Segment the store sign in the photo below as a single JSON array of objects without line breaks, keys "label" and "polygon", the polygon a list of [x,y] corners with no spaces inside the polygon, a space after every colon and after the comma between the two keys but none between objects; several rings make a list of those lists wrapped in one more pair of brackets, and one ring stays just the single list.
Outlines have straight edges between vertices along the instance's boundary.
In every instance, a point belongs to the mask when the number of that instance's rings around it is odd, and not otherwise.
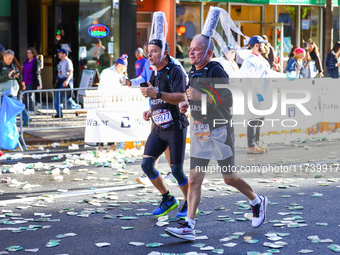
[{"label": "store sign", "polygon": [[110,31],[108,27],[104,25],[100,24],[96,24],[91,26],[88,28],[88,33],[91,37],[98,38],[103,38],[109,35]]},{"label": "store sign", "polygon": [[270,4],[287,4],[292,5],[290,4],[303,5],[325,5],[326,3],[326,1],[324,0],[269,0]]},{"label": "store sign", "polygon": [[263,4],[286,5],[284,4],[288,5],[324,5],[326,4],[326,0],[247,0],[247,3],[249,3]]},{"label": "store sign", "polygon": [[[181,2],[227,2],[236,3],[238,2],[256,4],[263,4],[282,5],[286,5],[284,4],[291,5],[326,5],[326,0],[198,0],[181,0]],[[340,6],[340,0],[333,0],[333,6]]]}]

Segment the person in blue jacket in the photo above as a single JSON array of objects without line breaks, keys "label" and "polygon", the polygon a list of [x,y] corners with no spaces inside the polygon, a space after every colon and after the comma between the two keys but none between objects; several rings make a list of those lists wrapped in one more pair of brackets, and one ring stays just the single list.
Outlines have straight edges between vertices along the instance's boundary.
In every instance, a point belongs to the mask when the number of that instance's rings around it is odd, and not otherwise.
[{"label": "person in blue jacket", "polygon": [[305,71],[303,63],[303,59],[305,58],[306,52],[303,48],[298,47],[297,49],[296,47],[296,55],[290,59],[288,63],[287,62],[286,71],[289,72],[296,72],[296,78],[303,78],[304,74],[305,76]]},{"label": "person in blue jacket", "polygon": [[338,67],[340,66],[340,63],[338,63],[338,60],[340,52],[340,41],[339,41],[335,43],[331,51],[327,56],[326,58],[326,62],[327,72],[326,77],[339,78],[339,71]]}]

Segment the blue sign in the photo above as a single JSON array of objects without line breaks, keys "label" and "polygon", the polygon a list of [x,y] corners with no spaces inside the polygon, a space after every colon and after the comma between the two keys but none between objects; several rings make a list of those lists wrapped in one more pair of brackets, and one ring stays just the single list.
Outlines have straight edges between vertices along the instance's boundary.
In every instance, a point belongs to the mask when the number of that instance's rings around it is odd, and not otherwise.
[{"label": "blue sign", "polygon": [[309,30],[310,28],[310,22],[311,24],[310,19],[302,19],[301,26],[303,31],[304,30]]}]

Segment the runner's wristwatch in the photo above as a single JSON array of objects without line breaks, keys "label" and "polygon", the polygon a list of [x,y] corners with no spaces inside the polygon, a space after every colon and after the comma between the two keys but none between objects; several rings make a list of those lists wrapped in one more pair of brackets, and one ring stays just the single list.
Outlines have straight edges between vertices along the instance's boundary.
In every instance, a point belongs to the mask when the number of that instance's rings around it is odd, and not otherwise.
[{"label": "runner's wristwatch", "polygon": [[161,98],[162,94],[161,91],[159,91],[156,96],[156,100],[157,99]]}]

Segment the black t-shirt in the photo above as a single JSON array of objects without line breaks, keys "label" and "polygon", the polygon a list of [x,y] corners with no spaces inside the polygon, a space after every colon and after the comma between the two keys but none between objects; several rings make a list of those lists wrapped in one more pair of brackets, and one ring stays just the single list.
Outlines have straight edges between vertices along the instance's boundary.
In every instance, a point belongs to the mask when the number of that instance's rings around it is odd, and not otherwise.
[{"label": "black t-shirt", "polygon": [[196,70],[194,66],[189,73],[189,82],[190,86],[196,89],[200,92],[207,95],[207,97],[213,96],[213,104],[207,104],[207,114],[202,116],[201,109],[201,101],[191,101],[190,104],[191,114],[195,120],[197,120],[205,124],[209,124],[211,130],[219,126],[213,127],[213,119],[223,119],[230,120],[231,118],[230,109],[233,103],[232,99],[232,95],[231,91],[227,88],[215,88],[215,84],[229,84],[229,78],[227,74],[221,65],[215,61],[211,61],[210,63],[200,70]]},{"label": "black t-shirt", "polygon": [[[157,71],[157,76],[154,72],[150,79],[150,83],[157,89],[162,92],[173,93],[177,92],[181,92],[185,93],[186,89],[186,79],[184,74],[182,70],[178,65],[169,64],[161,70]],[[186,124],[182,125],[186,120],[185,116],[179,112],[178,106],[170,104],[166,102],[161,99],[151,98],[151,110],[152,116],[156,115],[161,114],[167,110],[170,110],[176,128],[182,129],[184,127],[188,125]],[[182,124],[177,123],[181,119]]]}]

